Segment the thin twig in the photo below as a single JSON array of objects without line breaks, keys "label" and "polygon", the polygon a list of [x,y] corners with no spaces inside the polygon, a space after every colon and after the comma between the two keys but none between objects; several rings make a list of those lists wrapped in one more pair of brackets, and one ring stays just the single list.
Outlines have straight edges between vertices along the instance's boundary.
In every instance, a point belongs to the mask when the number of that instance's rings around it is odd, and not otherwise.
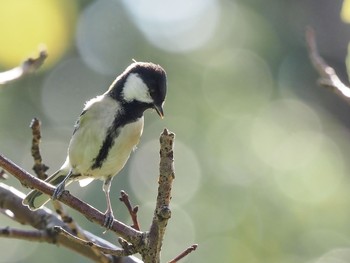
[{"label": "thin twig", "polygon": [[138,208],[138,206],[134,206],[133,208],[130,202],[128,194],[124,191],[122,189],[121,194],[119,200],[124,203],[127,208],[132,220],[133,224],[131,227],[137,230],[140,230],[140,228],[137,216]]},{"label": "thin twig", "polygon": [[338,95],[349,102],[350,96],[350,88],[341,81],[337,75],[334,69],[328,65],[320,55],[316,43],[315,36],[315,32],[311,27],[307,27],[306,32],[306,42],[308,47],[310,59],[314,67],[317,71],[320,76],[320,78],[318,81],[320,85],[324,87],[329,88],[333,91]]},{"label": "thin twig", "polygon": [[[55,200],[52,202],[54,208],[56,212],[71,231],[72,235],[77,237],[78,239],[83,240],[86,242],[92,242],[81,227],[77,224],[76,219],[75,221],[73,217],[71,217],[67,211],[59,201]],[[107,255],[104,254],[103,251],[99,250],[96,246],[90,246],[91,251],[99,258],[99,262],[102,263],[107,263],[111,262],[111,258]]]},{"label": "thin twig", "polygon": [[75,220],[71,217],[63,206],[59,201],[55,200],[51,203],[53,203],[54,211],[59,215],[62,220],[67,226],[71,231],[73,234],[79,237],[84,239],[84,237],[80,235],[79,230],[78,232],[79,227],[75,222]]},{"label": "thin twig", "polygon": [[0,84],[4,84],[6,83],[20,78],[27,74],[31,73],[37,70],[44,62],[48,55],[46,50],[42,47],[39,53],[39,56],[35,58],[29,58],[22,63],[21,65],[10,70],[4,72],[0,72]]},{"label": "thin twig", "polygon": [[39,242],[52,243],[56,243],[55,237],[49,234],[49,232],[45,230],[26,230],[7,227],[3,228],[0,228],[0,237],[12,238],[25,240]]},{"label": "thin twig", "polygon": [[124,250],[122,249],[113,249],[105,247],[100,246],[91,241],[86,241],[75,236],[71,234],[62,228],[60,227],[54,227],[54,231],[65,236],[67,238],[84,246],[91,248],[93,247],[104,253],[111,255],[117,256],[119,257],[128,256]]},{"label": "thin twig", "polygon": [[32,142],[31,153],[34,160],[34,164],[33,169],[36,174],[41,180],[45,180],[48,176],[45,172],[47,171],[49,167],[42,163],[42,159],[40,151],[41,131],[40,132],[41,125],[40,120],[36,118],[33,118],[30,127],[32,130]]},{"label": "thin twig", "polygon": [[185,257],[189,254],[197,249],[198,246],[199,245],[195,244],[189,247],[172,260],[167,263],[176,263],[180,260]]}]

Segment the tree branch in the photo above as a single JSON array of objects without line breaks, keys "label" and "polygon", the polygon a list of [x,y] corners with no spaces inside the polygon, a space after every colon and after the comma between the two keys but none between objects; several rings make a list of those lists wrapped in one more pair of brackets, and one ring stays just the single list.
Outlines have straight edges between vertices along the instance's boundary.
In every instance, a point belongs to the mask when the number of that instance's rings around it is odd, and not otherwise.
[{"label": "tree branch", "polygon": [[[73,234],[69,228],[67,228],[66,224],[59,219],[51,210],[44,208],[34,211],[33,211],[22,205],[22,200],[25,195],[14,188],[1,183],[0,184],[0,208],[3,210],[10,210],[17,222],[26,225],[30,225],[39,231],[36,235],[34,230],[31,234],[30,230],[27,235],[32,235],[32,238],[37,238],[36,241],[40,241],[59,244],[97,262],[101,262],[101,258],[93,251],[89,248],[69,239],[65,235],[61,235],[53,230],[55,226],[63,229],[67,232]],[[88,239],[93,241],[95,245],[114,250],[118,250],[120,248],[101,238],[85,230],[82,230],[84,234]],[[131,263],[140,263],[141,261],[134,257],[123,257],[122,259],[118,257],[112,257],[110,262]],[[17,233],[17,238],[28,240],[24,232],[22,232],[22,236],[18,230]],[[1,236],[5,237],[6,232],[1,235]],[[48,236],[44,236],[45,231]],[[41,239],[39,233],[43,235]]]},{"label": "tree branch", "polygon": [[138,208],[138,206],[132,207],[131,203],[130,202],[128,194],[124,191],[122,189],[121,194],[119,200],[124,203],[127,208],[132,220],[133,224],[131,227],[137,230],[140,230],[140,228],[137,216]]},{"label": "tree branch", "polygon": [[349,102],[350,102],[350,88],[341,81],[337,75],[334,69],[327,64],[319,54],[319,52],[316,43],[314,30],[310,27],[307,27],[306,32],[306,41],[309,52],[310,59],[314,67],[317,71],[320,76],[318,83],[324,87],[329,88],[342,98]]},{"label": "tree branch", "polygon": [[100,246],[91,241],[87,241],[77,237],[77,236],[70,234],[69,232],[58,226],[55,226],[54,229],[55,232],[61,234],[71,241],[81,244],[81,245],[94,250],[95,251],[97,250],[107,254],[112,255],[119,257],[122,257],[130,255],[125,252],[125,250],[121,249],[113,249],[106,247]]},{"label": "tree branch", "polygon": [[[40,121],[36,118],[31,121],[30,127],[32,130],[32,135],[33,137],[32,142],[31,153],[34,160],[34,164],[33,169],[39,179],[44,180],[48,177],[46,173],[48,167],[42,163],[42,159],[40,151],[41,131],[41,125]],[[83,229],[77,224],[73,217],[68,214],[66,210],[60,202],[55,199],[52,203],[54,208],[56,212],[74,235],[87,242],[91,240],[87,237],[84,233]],[[89,247],[96,255],[99,259],[99,262],[104,263],[108,263],[111,261],[110,257],[106,255],[102,252],[93,246]]]},{"label": "tree branch", "polygon": [[0,237],[12,238],[25,240],[39,242],[52,243],[56,243],[55,238],[51,235],[48,234],[48,231],[42,230],[26,230],[18,229],[7,227],[3,228],[0,228]]},{"label": "tree branch", "polygon": [[40,130],[41,124],[38,118],[33,118],[30,127],[32,130],[32,135],[33,137],[32,142],[31,153],[34,160],[34,164],[33,169],[34,171],[37,175],[39,179],[44,180],[48,177],[45,173],[48,169],[48,167],[42,163],[42,159],[39,146],[40,145],[41,137],[41,132]]},{"label": "tree branch", "polygon": [[[167,223],[171,216],[171,211],[169,206],[171,198],[171,191],[173,179],[175,178],[174,166],[173,149],[174,144],[175,134],[170,132],[165,128],[160,137],[160,160],[159,171],[160,173],[158,183],[158,193],[157,200],[152,223],[149,232],[147,239],[148,245],[145,250],[141,252],[142,257],[145,262],[153,262],[160,263],[160,254],[164,235]],[[154,257],[152,261],[149,257]]]},{"label": "tree branch", "polygon": [[[55,224],[49,223],[43,224],[40,229],[47,229],[50,225],[53,230],[56,242],[64,243],[68,247],[74,250],[74,247],[79,247],[75,250],[83,255],[82,250],[87,252],[91,258],[101,261],[95,253],[96,249],[100,252],[106,253],[110,255],[127,255],[138,252],[141,254],[142,258],[145,263],[159,263],[162,244],[167,224],[171,216],[170,204],[171,196],[172,183],[174,179],[174,161],[173,150],[175,134],[165,129],[160,137],[160,160],[158,194],[152,223],[149,232],[141,232],[130,227],[121,222],[114,220],[111,230],[120,235],[119,241],[123,249],[122,250],[112,245],[107,245],[96,242],[97,237],[92,237],[84,231],[88,241],[79,238],[75,236],[65,223],[59,220],[55,216]],[[34,188],[52,197],[55,188],[51,185],[33,176],[0,154],[0,166],[14,176],[25,186],[30,188]],[[1,197],[1,190],[6,189],[0,185],[0,206],[4,211],[9,210],[14,214],[17,221],[23,223],[28,223],[28,214],[33,215],[37,214],[52,217],[48,209],[40,209],[36,211],[31,211],[22,205],[23,194],[18,195],[15,206],[7,192],[7,197]],[[89,220],[103,226],[104,224],[104,214],[77,198],[71,195],[68,191],[64,191],[58,200],[69,206],[82,214]],[[171,262],[176,262],[187,255],[197,247],[197,245],[193,245],[178,256]],[[38,222],[29,224],[37,226]],[[59,226],[54,229],[53,226]]]},{"label": "tree branch", "polygon": [[18,79],[24,76],[37,70],[44,62],[48,55],[46,50],[45,49],[41,49],[39,53],[39,56],[35,58],[29,58],[22,63],[21,65],[10,70],[4,72],[0,72],[0,84],[4,84],[11,81]]},{"label": "tree branch", "polygon": [[199,245],[195,244],[189,247],[172,260],[167,263],[176,263],[180,260],[185,257],[189,254],[197,249],[198,246]]},{"label": "tree branch", "polygon": [[[26,187],[30,188],[34,188],[52,197],[53,192],[55,188],[51,185],[33,176],[17,165],[0,154],[0,166],[11,174],[15,177]],[[58,200],[79,212],[85,216],[89,221],[99,224],[101,226],[105,225],[104,224],[105,215],[104,214],[88,204],[73,196],[66,190],[62,194],[58,199]],[[127,240],[132,243],[140,243],[143,237],[141,232],[134,229],[115,219],[110,230],[118,234]]]}]

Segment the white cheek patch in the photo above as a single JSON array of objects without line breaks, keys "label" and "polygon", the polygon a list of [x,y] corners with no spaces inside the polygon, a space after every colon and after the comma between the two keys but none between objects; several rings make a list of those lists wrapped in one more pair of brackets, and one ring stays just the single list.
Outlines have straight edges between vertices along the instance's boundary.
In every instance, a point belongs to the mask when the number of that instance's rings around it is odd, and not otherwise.
[{"label": "white cheek patch", "polygon": [[129,102],[133,100],[137,100],[138,101],[148,103],[152,103],[153,101],[149,93],[148,88],[146,85],[139,76],[139,75],[135,73],[131,73],[128,77],[125,83],[123,91],[123,96],[125,100]]}]

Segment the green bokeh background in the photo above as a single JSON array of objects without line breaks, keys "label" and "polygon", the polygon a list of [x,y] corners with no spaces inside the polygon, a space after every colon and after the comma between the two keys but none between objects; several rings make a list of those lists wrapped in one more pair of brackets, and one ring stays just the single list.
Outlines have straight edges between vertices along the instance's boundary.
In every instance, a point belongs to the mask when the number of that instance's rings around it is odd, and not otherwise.
[{"label": "green bokeh background", "polygon": [[[133,59],[158,63],[166,69],[168,76],[168,94],[165,106],[165,119],[161,120],[152,112],[146,112],[144,134],[140,144],[124,169],[113,182],[112,193],[115,216],[122,221],[131,223],[124,207],[117,199],[120,190],[126,190],[134,203],[140,204],[139,216],[143,230],[147,229],[151,221],[156,193],[158,169],[158,138],[164,126],[176,133],[175,158],[176,178],[174,182],[172,206],[173,216],[169,223],[162,254],[164,263],[193,243],[199,243],[199,249],[182,262],[307,263],[350,262],[350,201],[349,180],[350,132],[350,106],[334,94],[317,86],[317,75],[310,64],[304,40],[305,27],[309,25],[315,29],[320,52],[330,64],[334,66],[341,78],[346,79],[345,60],[350,33],[350,26],[340,19],[342,0],[283,1],[273,0],[137,1],[97,0],[76,2],[76,12],[71,12],[67,29],[73,36],[67,37],[63,54],[50,65],[36,73],[0,87],[0,152],[31,172],[32,164],[30,154],[31,134],[29,123],[34,116],[42,121],[42,153],[44,161],[53,173],[63,163],[74,123],[85,101],[104,92],[113,80]],[[1,262],[88,262],[84,258],[68,250],[50,245],[16,240],[0,239]],[[97,181],[82,189],[76,184],[69,186],[70,191],[101,210],[105,211],[105,201],[101,182]],[[92,224],[78,214],[71,211],[77,222],[90,231],[116,243],[115,236]],[[0,225],[23,228],[2,215]],[[7,183],[27,192],[11,175]],[[13,24],[0,24],[0,32]],[[0,60],[1,71],[7,66]]]}]

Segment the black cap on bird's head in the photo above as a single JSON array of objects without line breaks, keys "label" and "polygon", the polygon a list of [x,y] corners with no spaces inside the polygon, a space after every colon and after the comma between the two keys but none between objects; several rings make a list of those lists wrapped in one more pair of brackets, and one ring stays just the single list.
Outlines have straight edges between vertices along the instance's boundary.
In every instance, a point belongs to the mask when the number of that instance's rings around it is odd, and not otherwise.
[{"label": "black cap on bird's head", "polygon": [[155,109],[159,116],[163,118],[164,113],[163,110],[163,105],[165,100],[167,89],[167,79],[165,70],[160,66],[152,63],[142,62],[134,62],[122,73],[110,87],[109,91],[113,93],[117,92],[123,101],[130,102],[135,101],[143,104],[147,106],[146,108],[151,108]]}]

